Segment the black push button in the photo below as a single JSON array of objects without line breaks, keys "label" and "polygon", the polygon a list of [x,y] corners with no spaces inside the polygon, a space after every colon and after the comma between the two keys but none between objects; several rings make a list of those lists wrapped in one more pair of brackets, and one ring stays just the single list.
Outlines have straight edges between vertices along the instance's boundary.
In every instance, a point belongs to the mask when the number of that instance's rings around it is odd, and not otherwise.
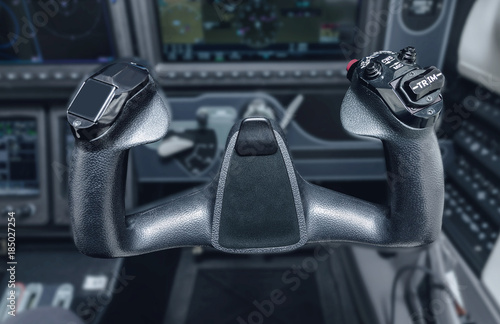
[{"label": "black push button", "polygon": [[381,75],[382,67],[380,63],[371,61],[367,66],[366,66],[364,74],[367,79],[374,79]]},{"label": "black push button", "polygon": [[102,113],[107,107],[114,94],[116,87],[102,82],[91,79],[88,79],[78,93],[68,109],[68,113],[88,120],[93,122],[97,121]]},{"label": "black push button", "polygon": [[435,67],[431,67],[421,74],[412,79],[405,82],[403,86],[403,90],[407,93],[410,99],[414,101],[417,101],[434,91],[439,90],[444,86],[444,77],[441,71]]},{"label": "black push button", "polygon": [[272,155],[276,153],[278,149],[278,147],[271,124],[268,119],[260,117],[253,118],[247,118],[241,122],[240,128],[235,148],[239,156],[259,156]]},{"label": "black push button", "polygon": [[118,115],[127,104],[136,94],[144,89],[150,82],[150,75],[146,68],[135,63],[115,63],[105,67],[85,81],[85,82],[76,95],[70,105],[67,112],[67,118],[74,134],[78,138],[83,138],[87,140],[92,140],[96,139],[106,132],[115,121]]}]

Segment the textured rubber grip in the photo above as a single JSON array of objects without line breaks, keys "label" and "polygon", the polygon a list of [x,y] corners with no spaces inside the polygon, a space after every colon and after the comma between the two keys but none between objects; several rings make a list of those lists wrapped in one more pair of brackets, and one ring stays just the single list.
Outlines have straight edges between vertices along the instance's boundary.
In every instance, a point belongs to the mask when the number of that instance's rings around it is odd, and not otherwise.
[{"label": "textured rubber grip", "polygon": [[382,140],[385,152],[389,193],[389,206],[380,206],[349,197],[310,185],[303,185],[304,206],[307,206],[309,241],[333,240],[357,242],[386,246],[405,247],[422,245],[434,241],[438,236],[441,229],[442,215],[444,203],[444,177],[440,149],[433,128],[412,128],[399,121],[386,106],[382,99],[354,79],[352,85],[346,94],[341,109],[341,121],[345,129],[355,135],[372,137]]},{"label": "textured rubber grip", "polygon": [[210,214],[213,209],[213,194],[201,191],[178,200],[173,200],[162,206],[132,215],[126,216],[124,201],[128,152],[131,147],[159,140],[166,135],[170,119],[168,106],[151,79],[149,84],[127,103],[114,126],[100,138],[91,142],[81,139],[76,139],[69,171],[69,206],[75,243],[82,253],[97,257],[118,257],[135,255],[176,246],[209,244],[210,239]]},{"label": "textured rubber grip", "polygon": [[[227,150],[220,175],[204,188],[184,196],[173,198],[162,205],[142,212],[126,216],[124,203],[128,150],[132,147],[161,139],[167,131],[169,120],[168,107],[152,82],[128,102],[117,122],[102,137],[94,141],[76,140],[69,180],[69,202],[75,242],[81,253],[98,257],[120,257],[141,254],[174,247],[208,245],[233,253],[256,253],[281,252],[297,248],[308,242],[352,242],[391,247],[408,247],[427,244],[435,240],[440,233],[444,198],[444,179],[440,151],[433,128],[412,128],[399,121],[386,106],[383,100],[354,79],[341,107],[341,120],[345,129],[355,135],[372,137],[382,140],[385,149],[389,184],[389,206],[381,206],[310,184],[300,177],[294,170],[283,134],[276,123],[271,123],[279,149],[255,158],[264,159],[272,154],[281,154],[287,170],[282,173],[292,188],[294,205],[299,222],[300,234],[276,247],[255,246],[251,238],[242,248],[233,242],[239,238],[231,236],[230,249],[219,246],[219,234],[220,210],[224,205],[224,185],[243,174],[231,172],[231,157],[239,146],[235,144],[240,126],[236,125],[229,135]],[[267,182],[266,189],[271,203],[280,181]],[[248,194],[260,188],[258,183],[248,181]],[[250,145],[252,136],[247,134],[241,137]],[[239,223],[233,233],[244,233]],[[251,212],[242,220],[251,222]],[[229,196],[235,206],[237,197]],[[267,222],[267,217],[260,217],[258,221]],[[258,213],[267,213],[259,205]],[[253,208],[249,202],[245,208]],[[223,215],[231,218],[231,212]],[[238,182],[239,187],[246,185]],[[244,165],[238,168],[246,170]],[[259,178],[245,175],[252,179]]]}]

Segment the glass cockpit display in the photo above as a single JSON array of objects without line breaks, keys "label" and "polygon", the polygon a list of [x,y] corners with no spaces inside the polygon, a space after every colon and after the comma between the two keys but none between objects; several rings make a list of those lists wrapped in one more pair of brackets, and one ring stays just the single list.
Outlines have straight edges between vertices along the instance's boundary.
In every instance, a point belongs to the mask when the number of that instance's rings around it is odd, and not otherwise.
[{"label": "glass cockpit display", "polygon": [[37,132],[37,123],[36,119],[28,118],[19,118],[15,119],[0,119],[0,195],[36,195],[39,191],[39,181],[37,165],[38,157]]},{"label": "glass cockpit display", "polygon": [[333,60],[343,58],[342,46],[351,46],[355,35],[359,5],[358,0],[252,0],[248,1],[234,0],[157,0],[164,60],[168,62],[184,61],[188,62],[199,61],[203,62],[289,60]]},{"label": "glass cockpit display", "polygon": [[108,5],[106,0],[46,0],[42,1],[28,0],[0,0],[0,63],[20,63],[24,64],[35,63],[104,63],[113,60],[116,56]]}]

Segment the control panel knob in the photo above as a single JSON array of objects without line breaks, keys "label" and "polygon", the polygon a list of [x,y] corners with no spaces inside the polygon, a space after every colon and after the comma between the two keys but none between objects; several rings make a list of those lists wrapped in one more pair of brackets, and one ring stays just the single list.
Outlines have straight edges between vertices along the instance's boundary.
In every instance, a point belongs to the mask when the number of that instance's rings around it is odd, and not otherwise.
[{"label": "control panel knob", "polygon": [[412,64],[416,63],[416,59],[417,55],[416,50],[415,48],[411,46],[408,46],[401,50],[400,51],[398,57],[399,60],[407,64]]},{"label": "control panel knob", "polygon": [[[444,77],[441,71],[435,67],[431,67],[420,73],[415,73],[414,71],[415,76],[406,80],[404,80],[408,78],[403,78],[400,90],[404,92],[410,99],[413,103],[432,93],[441,89],[444,85]],[[430,99],[426,101],[431,101]]]},{"label": "control panel knob", "polygon": [[16,217],[19,219],[26,219],[32,216],[35,212],[35,206],[31,204],[25,204],[20,206],[15,209]]},{"label": "control panel knob", "polygon": [[380,63],[371,61],[367,66],[366,66],[364,74],[367,79],[374,79],[381,75],[381,72],[382,68]]},{"label": "control panel knob", "polygon": [[5,206],[2,210],[2,217],[8,217],[10,213],[15,211],[13,206],[9,205]]}]

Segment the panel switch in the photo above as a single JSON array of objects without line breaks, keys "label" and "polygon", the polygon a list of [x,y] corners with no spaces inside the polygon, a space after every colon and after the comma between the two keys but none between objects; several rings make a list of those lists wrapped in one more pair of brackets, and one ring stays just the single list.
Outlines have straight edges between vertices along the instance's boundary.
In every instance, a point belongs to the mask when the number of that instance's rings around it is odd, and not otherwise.
[{"label": "panel switch", "polygon": [[421,74],[403,83],[403,90],[408,96],[412,101],[417,101],[431,93],[437,90],[440,90],[444,85],[444,77],[441,71],[435,67],[431,67]]}]

